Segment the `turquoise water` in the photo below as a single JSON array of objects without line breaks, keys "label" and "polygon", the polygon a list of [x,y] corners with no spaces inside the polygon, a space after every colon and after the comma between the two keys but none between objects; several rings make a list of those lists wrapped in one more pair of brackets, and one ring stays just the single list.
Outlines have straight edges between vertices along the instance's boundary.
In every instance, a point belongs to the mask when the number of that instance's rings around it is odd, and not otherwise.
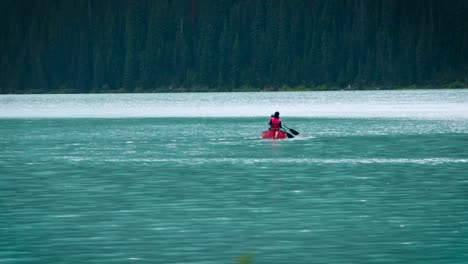
[{"label": "turquoise water", "polygon": [[[40,95],[0,96],[0,263],[234,263],[242,255],[249,255],[257,263],[468,263],[468,117],[468,90],[432,91],[214,94],[146,95]],[[269,113],[280,109],[285,124],[302,133],[295,138],[278,141],[260,139],[260,133],[267,128]],[[274,101],[279,107],[267,106],[266,101]]]}]

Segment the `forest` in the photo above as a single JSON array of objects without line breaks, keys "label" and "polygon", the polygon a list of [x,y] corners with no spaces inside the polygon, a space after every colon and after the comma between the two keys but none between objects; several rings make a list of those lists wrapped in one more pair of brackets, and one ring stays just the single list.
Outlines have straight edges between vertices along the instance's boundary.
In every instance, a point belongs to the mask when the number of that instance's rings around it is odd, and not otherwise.
[{"label": "forest", "polygon": [[468,1],[464,0],[221,0],[1,0],[0,8],[0,93],[55,93],[235,91],[301,89],[305,90],[324,89],[380,89],[468,87]]}]

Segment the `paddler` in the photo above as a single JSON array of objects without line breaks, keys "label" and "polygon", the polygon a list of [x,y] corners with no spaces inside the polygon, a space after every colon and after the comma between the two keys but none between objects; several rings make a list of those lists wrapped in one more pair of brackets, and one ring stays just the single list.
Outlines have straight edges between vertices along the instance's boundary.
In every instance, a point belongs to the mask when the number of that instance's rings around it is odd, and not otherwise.
[{"label": "paddler", "polygon": [[270,130],[274,131],[275,135],[274,138],[278,137],[277,136],[277,134],[280,128],[282,128],[282,126],[281,121],[279,117],[280,113],[279,112],[275,112],[274,115],[272,115],[269,122],[270,128]]}]

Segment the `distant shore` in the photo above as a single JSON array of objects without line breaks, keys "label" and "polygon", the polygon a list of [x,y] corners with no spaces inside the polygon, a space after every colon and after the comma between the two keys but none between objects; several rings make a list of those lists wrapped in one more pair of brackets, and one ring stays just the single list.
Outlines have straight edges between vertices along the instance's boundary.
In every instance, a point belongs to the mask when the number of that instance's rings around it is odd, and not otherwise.
[{"label": "distant shore", "polygon": [[206,87],[202,86],[192,87],[169,87],[147,88],[123,89],[125,88],[115,89],[110,89],[106,87],[102,89],[94,89],[87,92],[83,92],[83,89],[64,87],[45,91],[40,89],[36,89],[12,91],[2,91],[0,94],[63,94],[94,93],[98,94],[111,93],[185,93],[192,92],[196,93],[211,92],[294,92],[317,91],[340,91],[381,90],[411,90],[434,89],[467,89],[468,86],[461,82],[453,82],[455,83],[436,85],[410,85],[406,86],[386,85],[376,85],[372,86],[364,85],[354,85],[350,84],[346,86],[330,86],[326,85],[310,86],[301,85],[299,86],[289,86],[285,85],[274,87],[263,87],[261,88],[249,86],[242,86],[234,88],[224,87]]}]

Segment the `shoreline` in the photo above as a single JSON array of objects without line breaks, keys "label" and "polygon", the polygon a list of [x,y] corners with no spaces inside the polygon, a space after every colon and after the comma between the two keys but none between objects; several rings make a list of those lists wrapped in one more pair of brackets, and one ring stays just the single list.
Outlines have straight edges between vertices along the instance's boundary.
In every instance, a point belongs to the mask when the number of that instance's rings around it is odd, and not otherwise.
[{"label": "shoreline", "polygon": [[127,93],[131,94],[142,93],[214,93],[218,92],[223,93],[250,92],[302,92],[325,91],[372,91],[407,90],[442,90],[446,89],[457,90],[468,89],[468,87],[460,83],[451,84],[440,86],[418,86],[414,85],[406,86],[350,86],[345,87],[331,86],[313,86],[309,87],[305,86],[297,86],[293,87],[287,86],[262,88],[258,88],[246,86],[240,87],[235,89],[223,88],[222,89],[205,87],[176,88],[168,87],[164,88],[142,89],[137,88],[133,90],[121,89],[111,90],[113,89],[93,90],[86,92],[81,91],[78,89],[52,89],[48,91],[43,91],[39,89],[34,89],[25,91],[5,92],[1,92],[0,95],[29,94],[118,94]]}]

